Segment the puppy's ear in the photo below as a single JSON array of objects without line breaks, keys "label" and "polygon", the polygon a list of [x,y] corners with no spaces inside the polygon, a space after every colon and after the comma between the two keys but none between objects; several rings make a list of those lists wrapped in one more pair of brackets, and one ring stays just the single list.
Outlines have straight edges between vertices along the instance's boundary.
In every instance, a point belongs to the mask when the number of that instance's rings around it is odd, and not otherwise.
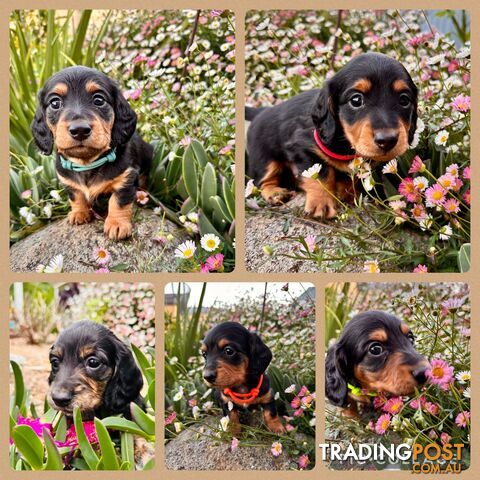
[{"label": "puppy's ear", "polygon": [[113,341],[116,349],[115,366],[115,370],[113,375],[107,385],[104,396],[104,401],[105,407],[115,413],[123,413],[128,417],[130,416],[129,411],[129,404],[137,399],[143,386],[143,379],[141,371],[137,366],[134,358],[128,347],[120,340],[114,337]]},{"label": "puppy's ear", "polygon": [[135,132],[137,121],[137,115],[124,97],[119,88],[115,85],[114,106],[114,111],[115,117],[112,132],[112,147],[125,145],[130,139]]},{"label": "puppy's ear", "polygon": [[320,91],[312,110],[312,118],[314,125],[318,132],[322,141],[327,144],[333,141],[335,134],[337,123],[334,108],[334,101],[329,88],[328,84],[320,90]]},{"label": "puppy's ear", "polygon": [[259,375],[265,372],[272,359],[272,353],[269,348],[265,345],[258,335],[254,333],[250,333],[250,338],[249,343],[250,351],[249,366],[248,366],[250,374]]},{"label": "puppy's ear", "polygon": [[332,404],[339,406],[346,406],[348,387],[347,389],[346,367],[347,363],[345,354],[343,348],[337,345],[333,345],[328,351],[325,366],[325,394]]},{"label": "puppy's ear", "polygon": [[51,131],[47,124],[45,116],[45,111],[43,105],[43,100],[44,92],[42,88],[38,95],[38,104],[34,118],[31,127],[32,132],[35,143],[41,152],[47,155],[51,155],[53,148],[53,136]]},{"label": "puppy's ear", "polygon": [[416,131],[417,125],[418,114],[417,111],[417,96],[415,92],[415,99],[413,103],[413,109],[411,121],[408,136],[408,143],[411,144],[413,140]]}]

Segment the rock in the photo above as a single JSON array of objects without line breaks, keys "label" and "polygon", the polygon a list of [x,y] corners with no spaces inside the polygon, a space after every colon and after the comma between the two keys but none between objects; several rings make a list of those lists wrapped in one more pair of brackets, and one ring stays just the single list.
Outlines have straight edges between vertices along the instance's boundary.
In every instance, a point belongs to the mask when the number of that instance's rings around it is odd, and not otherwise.
[{"label": "rock", "polygon": [[[176,270],[176,262],[173,254],[175,246],[182,242],[187,238],[186,234],[180,231],[176,225],[147,209],[137,209],[134,214],[133,221],[133,236],[129,239],[121,241],[112,241],[105,236],[103,231],[104,221],[97,219],[90,223],[76,226],[70,225],[66,218],[51,223],[14,244],[10,250],[10,267],[13,272],[33,272],[39,264],[47,265],[54,256],[61,254],[63,257],[63,272],[93,272],[100,267],[93,260],[93,253],[96,248],[101,247],[106,249],[111,255],[110,268],[118,266],[120,271],[137,272],[170,272]],[[175,239],[165,245],[155,240],[160,234],[164,236],[173,233]]]},{"label": "rock", "polygon": [[[193,425],[181,432],[178,436],[167,443],[165,447],[165,464],[168,470],[290,470],[298,468],[295,460],[284,451],[279,457],[273,457],[268,444],[274,441],[269,437],[265,446],[242,446],[242,435],[238,436],[240,445],[235,451],[231,452],[231,441],[225,441],[214,439],[215,431],[209,425],[218,427],[220,417],[208,417],[202,425]],[[261,429],[261,415],[259,411],[242,416],[242,424],[245,420]],[[254,443],[259,443],[256,438]]]}]

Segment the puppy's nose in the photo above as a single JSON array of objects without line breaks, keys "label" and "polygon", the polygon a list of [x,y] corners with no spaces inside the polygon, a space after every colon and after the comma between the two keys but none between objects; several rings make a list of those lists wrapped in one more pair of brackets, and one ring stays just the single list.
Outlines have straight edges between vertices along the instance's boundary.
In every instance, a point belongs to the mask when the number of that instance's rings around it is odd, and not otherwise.
[{"label": "puppy's nose", "polygon": [[216,372],[213,370],[204,370],[203,376],[206,381],[210,383],[212,383],[215,381],[216,377]]},{"label": "puppy's nose", "polygon": [[390,150],[397,144],[398,138],[398,132],[393,129],[383,129],[375,131],[374,136],[374,141],[382,150],[386,152]]},{"label": "puppy's nose", "polygon": [[52,392],[52,399],[55,404],[59,407],[63,408],[68,406],[72,400],[73,396],[74,395],[70,392],[65,390],[60,390],[62,391],[58,391]]},{"label": "puppy's nose", "polygon": [[88,123],[84,122],[72,122],[69,127],[68,129],[71,136],[75,139],[80,141],[85,139],[89,137],[92,131],[91,127]]},{"label": "puppy's nose", "polygon": [[412,374],[417,383],[421,385],[425,383],[427,379],[426,375],[427,369],[424,367],[422,367],[412,371]]}]

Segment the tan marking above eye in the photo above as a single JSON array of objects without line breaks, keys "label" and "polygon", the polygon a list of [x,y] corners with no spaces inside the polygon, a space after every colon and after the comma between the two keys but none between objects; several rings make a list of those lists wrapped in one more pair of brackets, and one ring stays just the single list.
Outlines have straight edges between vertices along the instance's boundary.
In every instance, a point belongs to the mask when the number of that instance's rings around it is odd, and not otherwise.
[{"label": "tan marking above eye", "polygon": [[79,352],[82,359],[84,359],[91,355],[95,353],[95,348],[93,347],[94,346],[89,345],[81,347]]},{"label": "tan marking above eye", "polygon": [[60,347],[54,347],[54,349],[52,349],[50,353],[54,356],[61,359],[63,351],[62,350]]},{"label": "tan marking above eye", "polygon": [[410,333],[410,329],[406,324],[402,323],[400,327],[402,332],[404,335],[408,335]]},{"label": "tan marking above eye", "polygon": [[222,339],[220,340],[219,340],[218,344],[218,348],[221,349],[222,349],[229,344],[229,341],[226,339]]},{"label": "tan marking above eye", "polygon": [[372,86],[372,84],[369,79],[363,78],[358,80],[354,83],[353,88],[363,93],[367,93],[371,90]]},{"label": "tan marking above eye", "polygon": [[67,84],[63,83],[57,83],[53,88],[51,91],[52,94],[55,94],[61,96],[65,96],[68,92],[68,88]]},{"label": "tan marking above eye", "polygon": [[393,83],[393,90],[397,92],[406,91],[404,90],[409,90],[409,88],[407,84],[404,80],[398,79]]},{"label": "tan marking above eye", "polygon": [[369,338],[371,340],[379,341],[381,342],[385,342],[388,340],[388,336],[385,330],[381,329],[377,329],[370,333]]},{"label": "tan marking above eye", "polygon": [[86,91],[91,94],[97,91],[101,90],[101,86],[94,81],[90,80],[86,83],[85,87]]}]

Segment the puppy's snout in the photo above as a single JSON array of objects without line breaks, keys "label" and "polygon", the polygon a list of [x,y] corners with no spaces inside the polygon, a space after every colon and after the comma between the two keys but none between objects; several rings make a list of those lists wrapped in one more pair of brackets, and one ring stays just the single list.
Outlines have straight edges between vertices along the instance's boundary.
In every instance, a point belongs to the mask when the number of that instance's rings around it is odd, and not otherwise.
[{"label": "puppy's snout", "polygon": [[216,379],[216,371],[212,369],[205,369],[203,373],[203,376],[206,381],[210,383],[214,383]]},{"label": "puppy's snout", "polygon": [[374,131],[374,141],[378,147],[379,147],[385,152],[387,152],[393,148],[397,144],[399,135],[395,129],[382,129]]},{"label": "puppy's snout", "polygon": [[72,122],[68,129],[70,134],[74,139],[79,141],[84,140],[89,137],[92,131],[91,127],[88,123],[83,121],[82,122]]},{"label": "puppy's snout", "polygon": [[412,371],[412,374],[416,382],[420,385],[424,384],[426,382],[427,378],[426,374],[427,370],[428,369],[424,366],[421,367],[416,369]]},{"label": "puppy's snout", "polygon": [[63,390],[59,390],[53,391],[51,396],[53,401],[57,407],[63,408],[68,407],[73,398],[73,393],[67,390],[61,389]]}]

